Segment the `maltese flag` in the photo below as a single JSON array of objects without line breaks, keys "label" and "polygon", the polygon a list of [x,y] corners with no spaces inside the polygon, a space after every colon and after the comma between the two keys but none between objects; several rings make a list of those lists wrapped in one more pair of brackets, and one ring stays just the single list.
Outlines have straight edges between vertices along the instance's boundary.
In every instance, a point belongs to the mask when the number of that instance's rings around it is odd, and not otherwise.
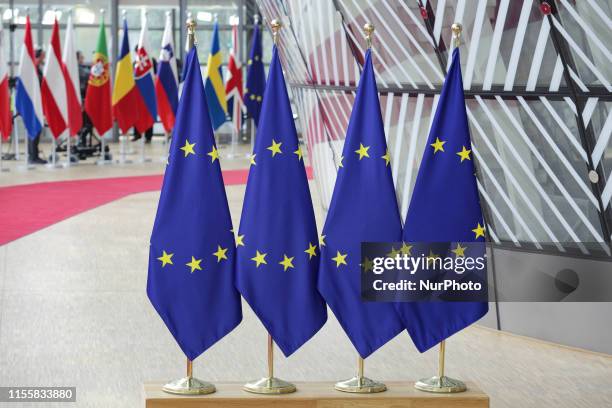
[{"label": "maltese flag", "polygon": [[80,90],[79,71],[74,42],[74,32],[71,15],[69,16],[67,24],[62,62],[63,62],[63,73],[66,87],[67,107],[67,126],[70,131],[70,136],[74,136],[78,133],[82,126],[82,108]]},{"label": "maltese flag", "polygon": [[20,60],[20,66],[19,76],[16,83],[16,90],[15,105],[17,110],[22,118],[29,137],[33,140],[40,132],[43,125],[43,113],[41,101],[41,94],[38,76],[35,66],[35,58],[32,39],[31,26],[29,16],[27,16],[25,29],[24,40]]},{"label": "maltese flag", "polygon": [[58,20],[55,19],[48,49],[48,55],[44,69],[41,87],[43,110],[52,134],[56,139],[66,130],[68,118],[66,85],[64,76],[64,72],[61,55]]}]

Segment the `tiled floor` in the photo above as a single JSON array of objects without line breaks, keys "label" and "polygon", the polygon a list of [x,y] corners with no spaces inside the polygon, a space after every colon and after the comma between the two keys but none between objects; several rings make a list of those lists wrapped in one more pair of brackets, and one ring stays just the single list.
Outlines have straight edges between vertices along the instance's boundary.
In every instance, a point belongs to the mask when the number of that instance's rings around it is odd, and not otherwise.
[{"label": "tiled floor", "polygon": [[[149,303],[145,293],[148,242],[159,193],[142,193],[92,210],[0,247],[0,385],[76,385],[79,407],[141,407],[141,389],[143,381],[172,379],[184,375],[185,359]],[[472,326],[447,342],[447,372],[453,376],[478,383],[491,397],[491,407],[508,407],[612,407],[612,357],[569,349]],[[202,379],[242,381],[259,377],[265,373],[266,351],[266,333],[250,309],[244,304],[244,320],[240,326],[196,361],[194,365],[195,374]],[[356,369],[356,355],[334,317],[330,315],[329,321],[314,338],[287,360],[277,353],[276,374],[288,380],[337,380],[353,375]],[[366,361],[366,374],[373,378],[392,380],[413,380],[434,374],[437,358],[436,349],[420,356],[405,333],[396,338]],[[105,166],[85,164],[69,169],[54,170],[41,168],[28,173],[16,169],[0,176],[0,185],[81,177],[98,177],[159,173],[163,167],[161,160],[153,163]],[[227,188],[231,211],[237,226],[244,186],[232,186]],[[241,167],[247,163],[243,160],[223,160],[223,168]],[[160,152],[161,146],[153,145],[150,150],[151,156]],[[312,188],[315,204],[318,210],[316,190]],[[8,408],[28,405],[7,404]],[[317,210],[319,224],[323,214]]]}]

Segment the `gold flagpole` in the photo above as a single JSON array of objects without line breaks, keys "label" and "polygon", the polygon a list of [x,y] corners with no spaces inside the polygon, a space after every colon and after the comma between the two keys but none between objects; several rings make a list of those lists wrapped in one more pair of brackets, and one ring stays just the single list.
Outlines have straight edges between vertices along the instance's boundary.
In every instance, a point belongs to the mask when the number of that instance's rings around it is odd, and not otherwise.
[{"label": "gold flagpole", "polygon": [[[356,376],[346,380],[337,382],[334,386],[335,389],[339,391],[353,393],[376,393],[386,391],[387,388],[385,384],[375,381],[364,376],[364,359],[361,357],[358,358],[358,372]],[[363,28],[368,49],[372,49],[372,35],[375,29],[374,25],[370,23],[366,23]]]},{"label": "gold flagpole", "polygon": [[[414,384],[415,388],[422,391],[437,393],[456,393],[466,391],[466,385],[461,381],[445,376],[445,339],[439,343],[439,351],[438,374],[439,375],[419,380]],[[461,42],[462,25],[458,23],[454,23],[451,28],[453,35],[453,43],[454,47],[459,47]]]},{"label": "gold flagpole", "polygon": [[274,377],[273,354],[274,346],[272,336],[268,333],[267,346],[268,368],[268,376],[263,378],[246,383],[243,387],[244,390],[252,393],[261,394],[284,394],[296,392],[296,385]]},{"label": "gold flagpole", "polygon": [[[198,395],[214,393],[216,390],[215,386],[211,383],[205,382],[193,377],[193,361],[187,358],[186,371],[186,376],[182,378],[172,381],[163,386],[162,391],[173,394],[192,395]],[[189,16],[186,22],[187,30],[187,38],[186,51],[189,52],[193,47],[197,45],[195,34],[196,23],[189,12]]]},{"label": "gold flagpole", "polygon": [[[286,381],[274,377],[274,367],[273,365],[274,345],[272,337],[268,332],[267,346],[268,368],[268,376],[263,378],[246,383],[243,387],[244,390],[252,393],[261,394],[283,394],[292,393],[296,391],[295,385]],[[278,47],[278,42],[279,32],[283,24],[277,19],[273,19],[270,23],[273,36],[274,45]]]}]

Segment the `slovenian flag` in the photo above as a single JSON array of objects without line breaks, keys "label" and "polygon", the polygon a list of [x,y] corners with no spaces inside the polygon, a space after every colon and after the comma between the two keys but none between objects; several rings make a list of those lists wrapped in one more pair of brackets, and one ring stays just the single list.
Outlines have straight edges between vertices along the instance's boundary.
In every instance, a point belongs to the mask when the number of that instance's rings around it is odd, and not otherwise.
[{"label": "slovenian flag", "polygon": [[[11,134],[12,126],[12,118],[10,106],[10,95],[8,81],[9,77],[8,74],[7,63],[4,57],[4,53],[0,53],[0,136],[3,140],[7,140]],[[6,45],[5,40],[3,26],[4,25],[0,24],[0,49],[4,50]]]},{"label": "slovenian flag", "polygon": [[153,63],[148,52],[150,51],[147,32],[147,19],[143,14],[141,31],[136,53],[136,59],[134,69],[134,76],[137,87],[144,103],[138,104],[138,118],[135,125],[138,132],[142,133],[152,127],[157,118],[157,109],[155,93]]},{"label": "slovenian flag", "polygon": [[50,130],[55,140],[66,130],[67,116],[67,102],[66,87],[62,65],[60,45],[59,30],[57,19],[55,19],[48,49],[48,54],[43,73],[43,79],[41,85],[41,91],[43,110]]},{"label": "slovenian flag", "polygon": [[43,125],[43,111],[42,107],[40,86],[35,63],[35,58],[32,38],[30,18],[27,15],[26,20],[24,39],[20,61],[20,69],[16,84],[16,97],[15,104],[18,112],[22,118],[29,137],[33,140],[40,132]]},{"label": "slovenian flag", "polygon": [[178,75],[176,59],[174,52],[172,22],[172,16],[169,12],[166,16],[166,22],[162,40],[158,68],[158,74],[155,84],[159,116],[166,132],[171,132],[174,126],[176,112],[178,104]]},{"label": "slovenian flag", "polygon": [[76,56],[76,50],[74,42],[75,35],[71,16],[69,16],[67,24],[62,62],[63,62],[63,71],[66,88],[67,104],[67,124],[70,131],[68,135],[72,136],[76,135],[82,127],[82,110],[80,90],[80,84],[78,66],[78,62]]}]

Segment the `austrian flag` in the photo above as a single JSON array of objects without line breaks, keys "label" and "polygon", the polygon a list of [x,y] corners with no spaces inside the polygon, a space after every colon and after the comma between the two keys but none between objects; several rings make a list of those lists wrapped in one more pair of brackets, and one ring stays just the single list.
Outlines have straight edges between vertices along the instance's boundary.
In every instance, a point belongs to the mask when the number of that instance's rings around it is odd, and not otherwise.
[{"label": "austrian flag", "polygon": [[68,119],[66,86],[60,48],[59,28],[57,19],[55,19],[50,41],[48,55],[44,69],[43,80],[41,86],[41,90],[43,109],[45,116],[53,137],[57,139],[66,129]]}]

